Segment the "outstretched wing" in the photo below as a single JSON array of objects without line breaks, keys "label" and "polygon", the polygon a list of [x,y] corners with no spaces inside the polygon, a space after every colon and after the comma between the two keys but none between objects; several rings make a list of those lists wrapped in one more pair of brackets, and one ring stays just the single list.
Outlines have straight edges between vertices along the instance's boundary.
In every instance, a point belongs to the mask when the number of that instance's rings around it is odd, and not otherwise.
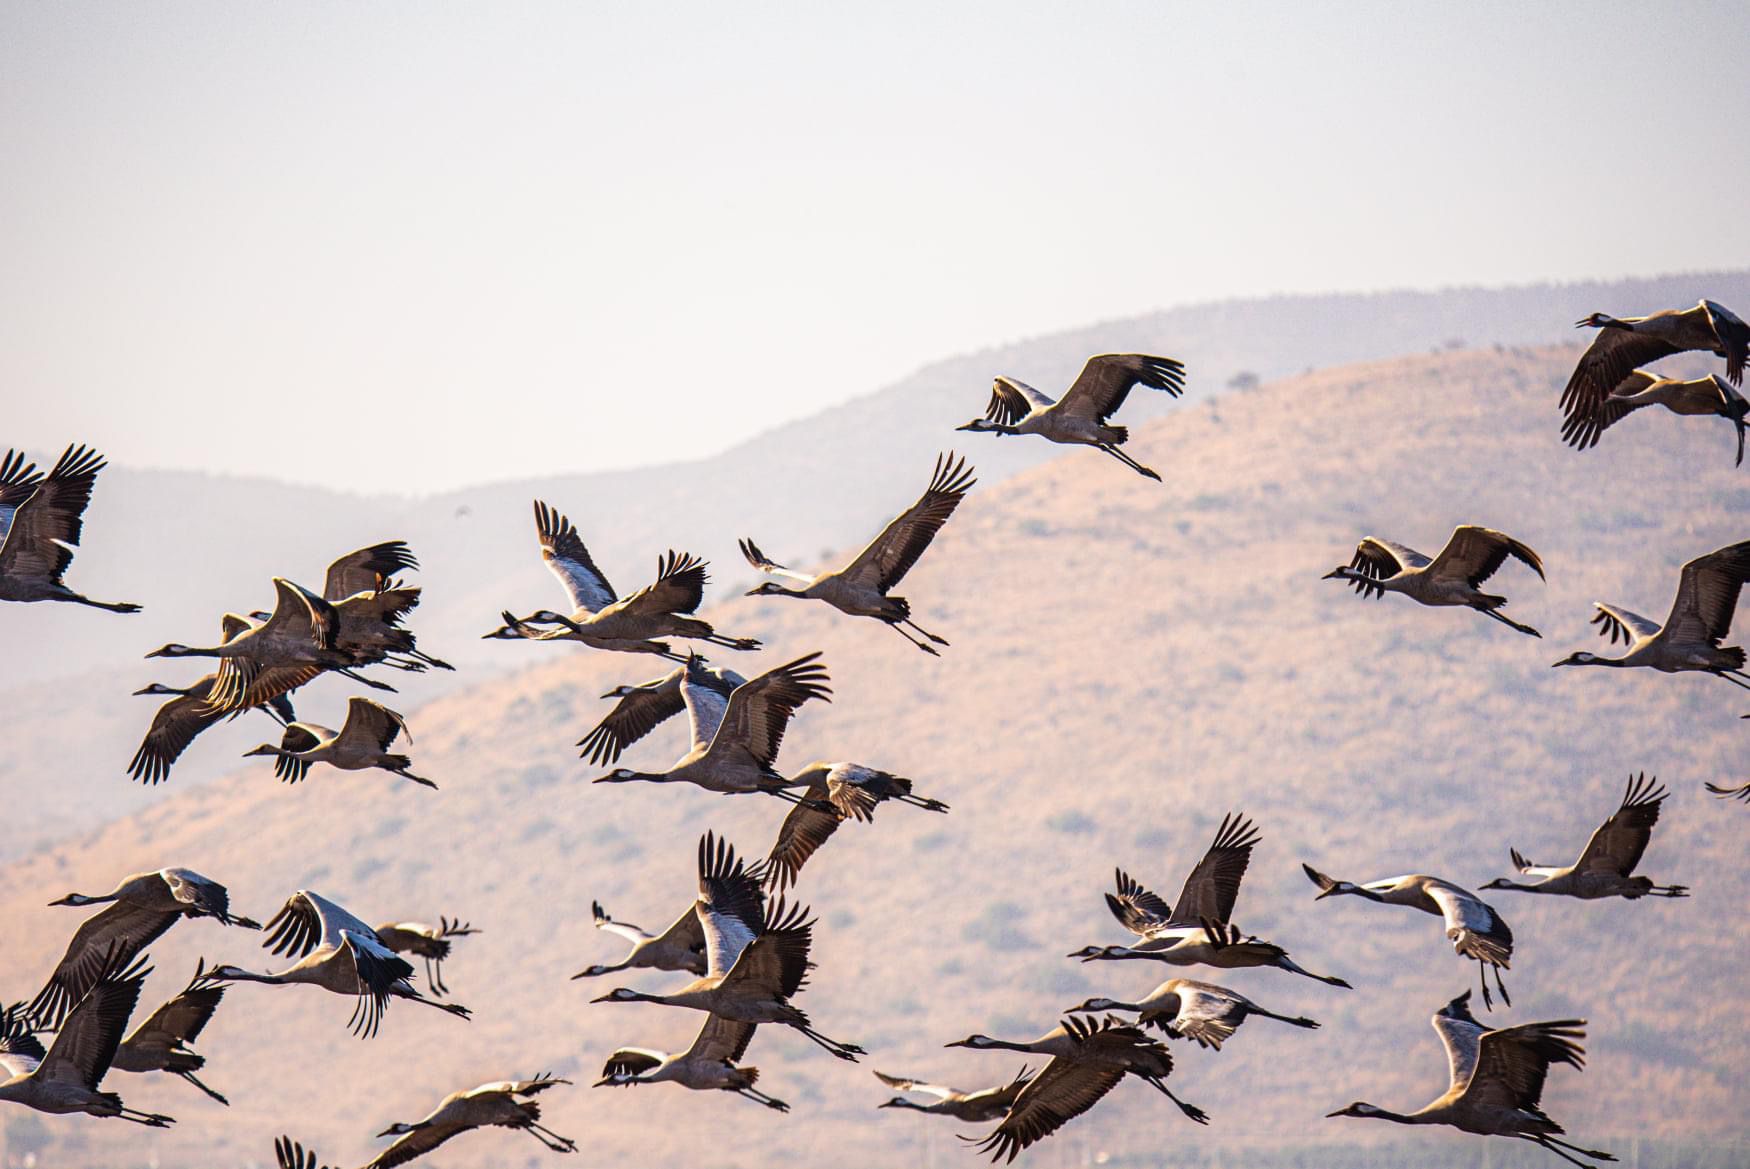
[{"label": "outstretched wing", "polygon": [[682,668],[678,667],[664,678],[628,689],[619,699],[614,707],[578,744],[581,756],[598,765],[616,762],[626,748],[649,734],[656,726],[684,710],[686,705],[681,686]]},{"label": "outstretched wing", "polygon": [[776,759],[789,720],[800,706],[810,699],[830,700],[829,677],[817,651],[760,675],[733,690],[721,721],[711,741],[711,750],[727,749],[732,745],[743,747],[764,767],[771,767]]},{"label": "outstretched wing", "polygon": [[77,1086],[94,1092],[113,1060],[150,969],[145,967],[143,959],[124,969],[123,961],[115,954],[108,955],[103,976],[81,999],[64,1020],[34,1074],[38,1080]]},{"label": "outstretched wing", "polygon": [[743,1058],[756,1029],[755,1024],[723,1019],[713,1014],[707,1016],[705,1022],[686,1054],[689,1058],[734,1063]]},{"label": "outstretched wing", "polygon": [[33,462],[28,464],[22,451],[8,450],[0,460],[0,546],[4,545],[15,514],[19,506],[33,494],[43,477]]},{"label": "outstretched wing", "polygon": [[[49,473],[16,508],[0,549],[0,576],[11,576],[59,583],[82,536],[82,515],[89,503],[97,474],[107,465],[102,456],[85,446],[68,446]],[[16,484],[7,493],[14,496],[21,490]],[[14,477],[29,478],[28,470]]]},{"label": "outstretched wing", "polygon": [[787,907],[780,897],[768,910],[766,924],[760,933],[742,952],[727,973],[725,984],[748,981],[767,994],[784,1000],[793,996],[804,986],[811,964],[808,957],[811,945],[813,921],[807,917],[809,910],[804,906]]},{"label": "outstretched wing", "polygon": [[31,1003],[28,1011],[37,1026],[45,1028],[57,1027],[66,1016],[107,973],[130,962],[181,918],[179,913],[157,911],[120,900],[82,922],[45,986]]},{"label": "outstretched wing", "polygon": [[126,1044],[146,1042],[165,1047],[194,1042],[215,1013],[227,989],[225,985],[203,980],[202,972],[197,970],[196,976],[182,992],[160,1006],[127,1037]]},{"label": "outstretched wing", "polygon": [[701,603],[708,576],[706,563],[688,553],[679,553],[671,549],[659,558],[657,580],[634,594],[621,605],[624,610],[644,614],[670,614],[694,612]]},{"label": "outstretched wing", "polygon": [[1071,1119],[1088,1111],[1116,1086],[1127,1073],[1122,1064],[1093,1063],[1059,1056],[1052,1059],[1041,1073],[1020,1092],[1002,1123],[978,1143],[979,1152],[992,1152],[992,1162],[1012,1160],[1024,1149],[1058,1130]]},{"label": "outstretched wing", "polygon": [[384,753],[407,728],[403,716],[368,698],[353,696],[349,701],[348,714],[339,737],[341,744],[357,743]]},{"label": "outstretched wing", "polygon": [[[1430,563],[1429,558],[1404,545],[1368,535],[1359,543],[1355,554],[1350,563],[1352,569],[1372,580],[1389,579],[1408,569],[1422,567]],[[1351,580],[1350,585],[1363,596],[1379,597],[1385,595],[1383,590],[1365,580]]]},{"label": "outstretched wing", "polygon": [[334,561],[328,568],[325,579],[323,595],[327,601],[336,602],[360,593],[374,592],[383,588],[389,578],[400,572],[418,569],[419,565],[405,541],[397,540],[377,544],[354,551]]},{"label": "outstretched wing", "polygon": [[1650,780],[1642,773],[1630,780],[1619,808],[1595,831],[1575,866],[1576,870],[1609,873],[1628,877],[1640,862],[1659,817],[1662,803],[1669,793],[1655,780]]},{"label": "outstretched wing", "polygon": [[1457,527],[1443,549],[1428,565],[1427,572],[1432,576],[1464,580],[1473,588],[1477,588],[1494,574],[1510,555],[1532,569],[1542,578],[1544,574],[1540,558],[1529,546],[1497,530],[1474,525],[1462,525]]},{"label": "outstretched wing", "polygon": [[537,500],[534,505],[538,539],[543,559],[565,590],[575,611],[596,612],[614,603],[616,595],[610,583],[595,563],[570,520],[544,502]]},{"label": "outstretched wing", "polygon": [[1584,1051],[1579,1042],[1585,1037],[1585,1019],[1562,1019],[1482,1032],[1477,1042],[1476,1065],[1459,1101],[1484,1109],[1536,1111],[1550,1064],[1562,1063],[1580,1070],[1584,1065]]},{"label": "outstretched wing", "polygon": [[731,969],[742,953],[766,926],[766,914],[759,873],[748,868],[728,842],[708,831],[700,840],[698,862],[699,892],[694,911],[699,921],[706,946],[707,968],[711,974],[725,974]]},{"label": "outstretched wing", "polygon": [[1211,846],[1187,879],[1176,904],[1169,925],[1196,926],[1206,921],[1229,922],[1242,880],[1248,868],[1252,849],[1261,837],[1255,825],[1241,814],[1234,813],[1226,815]]},{"label": "outstretched wing", "polygon": [[1657,636],[1661,628],[1657,623],[1618,606],[1596,601],[1594,607],[1596,612],[1590,623],[1599,627],[1599,635],[1607,638],[1612,645],[1620,641],[1625,645]]},{"label": "outstretched wing", "polygon": [[801,867],[831,837],[845,817],[830,802],[828,782],[824,777],[809,786],[784,820],[767,859],[766,883],[776,890],[784,890],[795,881]]},{"label": "outstretched wing", "polygon": [[1184,387],[1184,365],[1175,359],[1139,354],[1108,354],[1090,358],[1081,373],[1059,403],[1058,411],[1094,419],[1102,424],[1122,406],[1132,388],[1139,385],[1164,391],[1175,398],[1181,395]]},{"label": "outstretched wing", "polygon": [[1746,365],[1750,360],[1750,325],[1722,305],[1703,299],[1701,306],[1726,358],[1727,364],[1727,378],[1735,385],[1742,384]]},{"label": "outstretched wing", "polygon": [[1647,403],[1621,400],[1643,391],[1659,380],[1656,375],[1637,370],[1624,377],[1590,412],[1571,412],[1565,417],[1562,429],[1562,437],[1567,444],[1578,449],[1587,449],[1597,444],[1602,432]]},{"label": "outstretched wing", "polygon": [[1121,869],[1115,870],[1116,894],[1105,894],[1105,900],[1114,917],[1127,929],[1140,936],[1145,936],[1155,929],[1166,926],[1171,920],[1171,908],[1159,896],[1136,881]]},{"label": "outstretched wing", "polygon": [[1582,450],[1595,444],[1604,427],[1592,420],[1606,404],[1611,392],[1639,367],[1679,351],[1674,346],[1660,338],[1626,329],[1605,327],[1598,334],[1580,359],[1560,398],[1564,419],[1563,433],[1571,445]]},{"label": "outstretched wing", "polygon": [[845,578],[866,578],[883,592],[897,585],[927,548],[977,480],[964,460],[950,452],[938,457],[930,485],[916,503],[895,519],[841,572]]},{"label": "outstretched wing", "polygon": [[1742,585],[1750,576],[1750,540],[1722,548],[1687,563],[1682,571],[1678,593],[1664,628],[1667,634],[1684,643],[1704,642],[1715,646],[1728,634]]},{"label": "outstretched wing", "polygon": [[192,686],[187,694],[173,697],[161,705],[128,768],[128,773],[134,780],[148,784],[157,784],[167,779],[174,764],[193,739],[226,716],[208,705],[208,695],[216,675],[209,675]]},{"label": "outstretched wing", "polygon": [[1009,377],[1001,376],[994,379],[992,393],[984,417],[989,421],[1008,426],[1014,425],[1033,412],[1047,410],[1057,403],[1053,399],[1029,385]]}]

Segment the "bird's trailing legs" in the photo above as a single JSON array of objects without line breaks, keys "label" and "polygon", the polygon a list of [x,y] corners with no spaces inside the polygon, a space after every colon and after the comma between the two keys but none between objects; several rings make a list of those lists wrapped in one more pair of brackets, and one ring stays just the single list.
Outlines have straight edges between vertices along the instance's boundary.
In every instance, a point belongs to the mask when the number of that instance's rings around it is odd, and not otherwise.
[{"label": "bird's trailing legs", "polygon": [[1209,1119],[1208,1114],[1196,1106],[1184,1101],[1175,1095],[1163,1080],[1153,1077],[1144,1077],[1149,1084],[1168,1097],[1184,1114],[1189,1119],[1200,1124],[1207,1124]]},{"label": "bird's trailing legs", "polygon": [[946,646],[950,644],[947,640],[941,637],[923,629],[907,616],[900,620],[912,630],[937,644]]},{"label": "bird's trailing legs", "polygon": [[702,639],[711,644],[735,650],[750,651],[761,649],[763,644],[758,639],[748,638],[733,638],[713,632]]},{"label": "bird's trailing legs", "polygon": [[1492,608],[1479,608],[1478,611],[1491,618],[1523,634],[1541,639],[1541,633],[1534,628],[1517,622],[1509,618]]},{"label": "bird's trailing legs", "polygon": [[521,1126],[552,1152],[569,1153],[577,1151],[577,1146],[574,1140],[559,1135],[532,1120]]},{"label": "bird's trailing legs", "polygon": [[736,1093],[780,1112],[789,1112],[789,1105],[781,1100],[769,1096],[751,1087],[735,1089]]},{"label": "bird's trailing legs", "polygon": [[1741,671],[1730,669],[1719,669],[1711,672],[1741,688],[1750,689],[1750,676]]},{"label": "bird's trailing legs", "polygon": [[160,1128],[166,1128],[175,1123],[175,1118],[159,1114],[145,1113],[137,1110],[121,1107],[116,1114],[119,1118],[149,1127]]},{"label": "bird's trailing legs", "polygon": [[1103,443],[1096,445],[1098,449],[1110,455],[1144,476],[1158,482],[1162,481],[1160,475],[1152,469],[1145,466],[1115,446]]},{"label": "bird's trailing legs", "polygon": [[892,628],[910,643],[921,650],[934,656],[940,656],[939,652],[926,641],[919,641],[903,628],[899,621],[888,621],[884,623]]},{"label": "bird's trailing legs", "polygon": [[856,1063],[858,1055],[866,1054],[865,1050],[857,1045],[839,1043],[820,1033],[805,1023],[794,1023],[790,1025],[812,1041],[838,1058]]},{"label": "bird's trailing legs", "polygon": [[1585,1149],[1545,1134],[1536,1135],[1520,1134],[1524,1138],[1538,1144],[1566,1160],[1585,1169],[1594,1169],[1588,1163],[1566,1153],[1562,1149],[1568,1149],[1585,1156],[1608,1162],[1614,1162],[1618,1159],[1608,1152]]},{"label": "bird's trailing legs", "polygon": [[[1493,1009],[1493,1004],[1488,984],[1487,976],[1492,964],[1479,960],[1479,974],[1483,1000],[1486,1009]],[[1494,966],[1496,985],[1503,1003],[1506,1007],[1511,1007],[1511,999],[1502,981],[1499,966]]]},{"label": "bird's trailing legs", "polygon": [[337,668],[334,672],[371,688],[392,693],[396,692],[393,686],[376,680],[367,678],[348,668]]},{"label": "bird's trailing legs", "polygon": [[210,1088],[202,1082],[191,1072],[185,1071],[175,1073],[208,1096],[222,1105],[229,1106],[229,1102],[226,1097]]}]

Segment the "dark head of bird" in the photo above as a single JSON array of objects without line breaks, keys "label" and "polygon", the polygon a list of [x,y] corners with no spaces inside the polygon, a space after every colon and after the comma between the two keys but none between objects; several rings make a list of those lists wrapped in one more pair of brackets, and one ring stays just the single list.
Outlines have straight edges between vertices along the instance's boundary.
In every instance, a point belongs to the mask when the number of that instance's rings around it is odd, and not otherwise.
[{"label": "dark head of bird", "polygon": [[1326,1118],[1345,1116],[1376,1118],[1385,1118],[1392,1115],[1384,1110],[1366,1102],[1357,1101],[1339,1110],[1326,1114]]},{"label": "dark head of bird", "polygon": [[590,1001],[594,1003],[615,1002],[642,1002],[653,1001],[651,996],[623,987],[615,989]]},{"label": "dark head of bird", "polygon": [[423,1122],[414,1124],[409,1124],[398,1122],[376,1135],[380,1138],[403,1135],[418,1131],[425,1126]]},{"label": "dark head of bird", "polygon": [[178,657],[191,656],[194,652],[189,646],[178,643],[170,643],[144,655],[145,658],[169,657]]},{"label": "dark head of bird", "polygon": [[176,688],[154,682],[141,689],[134,691],[133,696],[166,695],[186,695],[188,690],[180,688]]},{"label": "dark head of bird", "polygon": [[1615,663],[1610,659],[1606,659],[1587,651],[1578,651],[1565,658],[1552,663],[1552,668],[1563,666],[1592,665],[1611,665]]},{"label": "dark head of bird", "polygon": [[624,698],[637,691],[639,687],[630,685],[622,684],[601,695],[601,699],[613,699]]},{"label": "dark head of bird", "polygon": [[1342,565],[1325,574],[1320,578],[1327,580],[1333,579],[1346,580],[1354,579],[1357,575],[1356,570],[1347,565]]},{"label": "dark head of bird", "polygon": [[780,596],[799,597],[804,596],[801,592],[789,589],[775,582],[767,581],[748,591],[743,595],[750,596]]},{"label": "dark head of bird", "polygon": [[282,754],[282,749],[276,745],[264,743],[244,753],[242,757],[277,756]]},{"label": "dark head of bird", "polygon": [[1476,1021],[1469,1008],[1469,1002],[1473,993],[1468,989],[1444,1005],[1436,1014],[1442,1017],[1472,1022]]},{"label": "dark head of bird", "polygon": [[1595,312],[1575,323],[1575,328],[1581,328],[1590,327],[1594,328],[1617,327],[1624,327],[1622,322],[1604,313]]},{"label": "dark head of bird", "polygon": [[989,1049],[1001,1047],[1002,1043],[982,1034],[974,1034],[962,1039],[947,1043],[944,1047],[965,1047],[975,1049]]},{"label": "dark head of bird", "polygon": [[1111,952],[1119,947],[1089,945],[1065,956],[1072,958],[1079,958],[1085,961],[1112,956]]},{"label": "dark head of bird", "polygon": [[903,1096],[896,1096],[878,1105],[877,1108],[902,1108],[920,1110],[928,1110]]},{"label": "dark head of bird", "polygon": [[659,781],[664,777],[655,774],[641,772],[625,768],[618,768],[607,774],[593,779],[591,783],[613,783],[630,782],[642,780],[649,781]]},{"label": "dark head of bird", "polygon": [[76,893],[70,893],[47,904],[51,906],[72,906],[77,907],[99,903],[100,899]]},{"label": "dark head of bird", "polygon": [[618,967],[595,964],[571,976],[571,981],[590,977],[594,977],[617,971],[626,968],[622,966]]},{"label": "dark head of bird", "polygon": [[980,416],[954,429],[958,431],[985,432],[1010,435],[1018,433],[1013,426],[991,420]]},{"label": "dark head of bird", "polygon": [[1126,1009],[1119,1003],[1108,998],[1100,997],[1093,997],[1076,1006],[1069,1008],[1071,1013],[1095,1013],[1115,1010]]}]

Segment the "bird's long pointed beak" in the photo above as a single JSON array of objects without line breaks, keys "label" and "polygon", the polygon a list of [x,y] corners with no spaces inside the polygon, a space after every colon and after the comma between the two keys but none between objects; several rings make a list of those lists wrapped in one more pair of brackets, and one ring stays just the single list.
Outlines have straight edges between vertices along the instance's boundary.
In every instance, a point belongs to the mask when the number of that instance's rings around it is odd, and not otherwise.
[{"label": "bird's long pointed beak", "polygon": [[611,991],[610,993],[590,1000],[591,1003],[600,1003],[610,1001],[613,997]]},{"label": "bird's long pointed beak", "polygon": [[1337,889],[1333,886],[1332,888],[1324,889],[1315,896],[1314,901],[1321,900],[1336,893]]},{"label": "bird's long pointed beak", "polygon": [[1342,1110],[1338,1110],[1325,1114],[1325,1118],[1329,1118],[1342,1116],[1347,1114]]},{"label": "bird's long pointed beak", "polygon": [[969,423],[958,426],[954,429],[958,431],[969,431],[974,429],[975,423]]},{"label": "bird's long pointed beak", "polygon": [[1325,574],[1320,579],[1342,579],[1342,569],[1339,568]]},{"label": "bird's long pointed beak", "polygon": [[151,684],[146,687],[132,692],[133,696],[146,696],[154,693]]}]

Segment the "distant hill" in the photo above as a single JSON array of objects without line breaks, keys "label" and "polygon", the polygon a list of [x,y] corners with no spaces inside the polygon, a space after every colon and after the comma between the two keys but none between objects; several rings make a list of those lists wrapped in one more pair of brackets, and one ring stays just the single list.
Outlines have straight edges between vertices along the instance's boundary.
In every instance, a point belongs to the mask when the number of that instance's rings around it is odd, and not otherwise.
[{"label": "distant hill", "polygon": [[[953,433],[953,427],[982,412],[992,376],[1005,371],[1057,394],[1093,352],[1150,351],[1179,356],[1189,365],[1189,403],[1223,393],[1240,372],[1271,380],[1314,368],[1430,350],[1579,341],[1571,323],[1596,307],[1630,312],[1712,296],[1734,304],[1750,303],[1750,270],[1513,288],[1281,297],[1190,306],[1006,344],[928,365],[909,379],[780,427],[707,460],[634,471],[556,476],[485,485],[426,499],[375,497],[192,473],[134,470],[150,451],[108,450],[117,464],[102,477],[73,580],[92,595],[144,602],[147,612],[127,618],[57,606],[0,605],[0,643],[7,651],[0,703],[32,711],[33,736],[57,746],[46,754],[13,750],[1,767],[26,775],[72,766],[73,797],[20,814],[25,832],[0,843],[0,859],[47,839],[62,826],[88,827],[161,793],[120,793],[110,782],[130,758],[152,708],[124,695],[149,681],[198,677],[199,663],[143,662],[139,655],[168,641],[205,644],[223,611],[269,606],[275,574],[315,583],[333,556],[385,537],[408,538],[423,561],[428,598],[413,620],[426,647],[465,668],[465,674],[392,679],[410,705],[521,662],[520,647],[478,640],[506,606],[525,611],[557,602],[555,586],[532,552],[531,498],[544,497],[572,515],[611,580],[627,591],[651,579],[657,554],[670,547],[686,548],[713,561],[718,599],[755,579],[734,548],[737,537],[755,534],[766,551],[782,560],[816,560],[828,549],[854,550],[922,490],[936,451],[955,447],[971,457],[985,486],[1064,454],[1042,442]],[[224,751],[203,740],[177,769],[173,784],[192,785],[230,768],[229,743],[247,738],[239,726]],[[515,442],[518,425],[481,402],[482,442]],[[1132,423],[1180,408],[1163,395],[1138,392],[1124,410]],[[307,713],[319,721],[340,717],[339,689],[311,694]],[[1552,402],[1531,423],[1540,438],[1555,432]],[[750,610],[731,605],[724,624],[735,630]],[[1159,460],[1169,474],[1183,455],[1169,448]],[[1081,451],[1074,464],[1107,462],[1102,455]],[[74,759],[58,745],[76,739],[85,745]],[[588,425],[586,413],[553,425]]]},{"label": "distant hill", "polygon": [[[1587,622],[1595,598],[1663,617],[1682,561],[1750,534],[1750,501],[1725,423],[1637,416],[1586,455],[1560,446],[1551,404],[1574,355],[1562,345],[1533,351],[1472,348],[1298,375],[1140,426],[1133,445],[1168,481],[1150,484],[1089,453],[1067,453],[976,492],[903,586],[924,623],[954,642],[939,661],[907,649],[889,631],[798,602],[730,599],[711,618],[769,640],[748,668],[823,649],[836,693],[795,721],[781,763],[848,757],[899,771],[954,808],[946,817],[893,806],[835,836],[804,872],[797,895],[819,913],[817,968],[801,1001],[822,1030],[870,1049],[861,1067],[836,1062],[795,1035],[762,1030],[749,1054],[765,1089],[796,1106],[786,1118],[722,1094],[588,1087],[615,1045],[686,1046],[700,1017],[659,1007],[588,1004],[620,980],[566,981],[574,971],[622,952],[588,925],[592,897],[626,919],[661,927],[692,897],[693,844],[707,827],[763,852],[784,810],[774,801],[637,785],[595,786],[570,745],[608,708],[596,696],[649,670],[625,657],[507,644],[513,670],[410,709],[419,770],[443,785],[435,794],[384,775],[322,773],[287,789],[263,765],[201,787],[172,782],[170,799],[0,870],[0,999],[31,995],[81,915],[44,904],[67,891],[101,892],[125,872],[184,863],[228,883],[241,910],[261,917],[298,886],[326,892],[373,919],[460,914],[485,931],[459,945],[445,976],[473,1023],[399,1003],[369,1044],[344,1033],[350,1003],[307,988],[236,987],[200,1043],[226,1111],[179,1083],[116,1076],[130,1104],[182,1118],[170,1133],[0,1111],[3,1139],[58,1167],[263,1165],[275,1134],[292,1131],[336,1164],[363,1163],[390,1121],[415,1119],[455,1087],[551,1069],[578,1082],[543,1099],[547,1124],[585,1143],[579,1164],[977,1166],[950,1123],[874,1109],[888,1094],[870,1068],[976,1086],[1012,1076],[1023,1059],[942,1048],[972,1031],[1031,1038],[1089,994],[1138,995],[1173,971],[1144,963],[1076,964],[1067,952],[1125,938],[1100,901],[1118,864],[1170,897],[1229,809],[1251,813],[1264,832],[1235,915],[1240,927],[1284,944],[1304,966],[1350,978],[1350,993],[1267,969],[1216,976],[1274,1009],[1320,1019],[1316,1033],[1252,1021],[1221,1054],[1176,1045],[1175,1089],[1214,1116],[1202,1130],[1136,1084],[1025,1156],[1024,1164],[1392,1166],[1549,1164],[1542,1151],[1321,1116],[1355,1099],[1414,1109],[1444,1087],[1442,1054],[1426,1018],[1477,973],[1451,954],[1435,918],[1347,899],[1315,903],[1301,861],[1356,880],[1424,870],[1472,885],[1505,873],[1509,845],[1545,861],[1570,860],[1641,769],[1673,788],[1643,870],[1696,889],[1693,900],[1587,904],[1492,893],[1519,939],[1501,1023],[1577,1015],[1591,1019],[1586,1072],[1553,1072],[1543,1102],[1581,1143],[1703,1169],[1742,1164],[1750,1135],[1736,1102],[1750,1065],[1736,988],[1750,959],[1745,808],[1706,797],[1703,780],[1740,781],[1747,696],[1714,679],[1549,667],[1573,649],[1600,646]],[[1545,639],[1526,639],[1472,614],[1362,599],[1320,576],[1373,532],[1434,552],[1459,521],[1502,526],[1543,553],[1550,581],[1508,565],[1493,582]],[[186,922],[154,946],[153,1002],[181,987],[197,958],[273,967],[254,936]],[[551,1164],[530,1141],[498,1133],[458,1140],[432,1161],[456,1169]],[[627,755],[628,766],[660,765],[679,753],[683,730],[671,725]],[[623,985],[664,988],[673,978],[638,973]],[[68,771],[84,767],[85,744],[67,743]],[[517,588],[545,596],[533,567]]]}]

